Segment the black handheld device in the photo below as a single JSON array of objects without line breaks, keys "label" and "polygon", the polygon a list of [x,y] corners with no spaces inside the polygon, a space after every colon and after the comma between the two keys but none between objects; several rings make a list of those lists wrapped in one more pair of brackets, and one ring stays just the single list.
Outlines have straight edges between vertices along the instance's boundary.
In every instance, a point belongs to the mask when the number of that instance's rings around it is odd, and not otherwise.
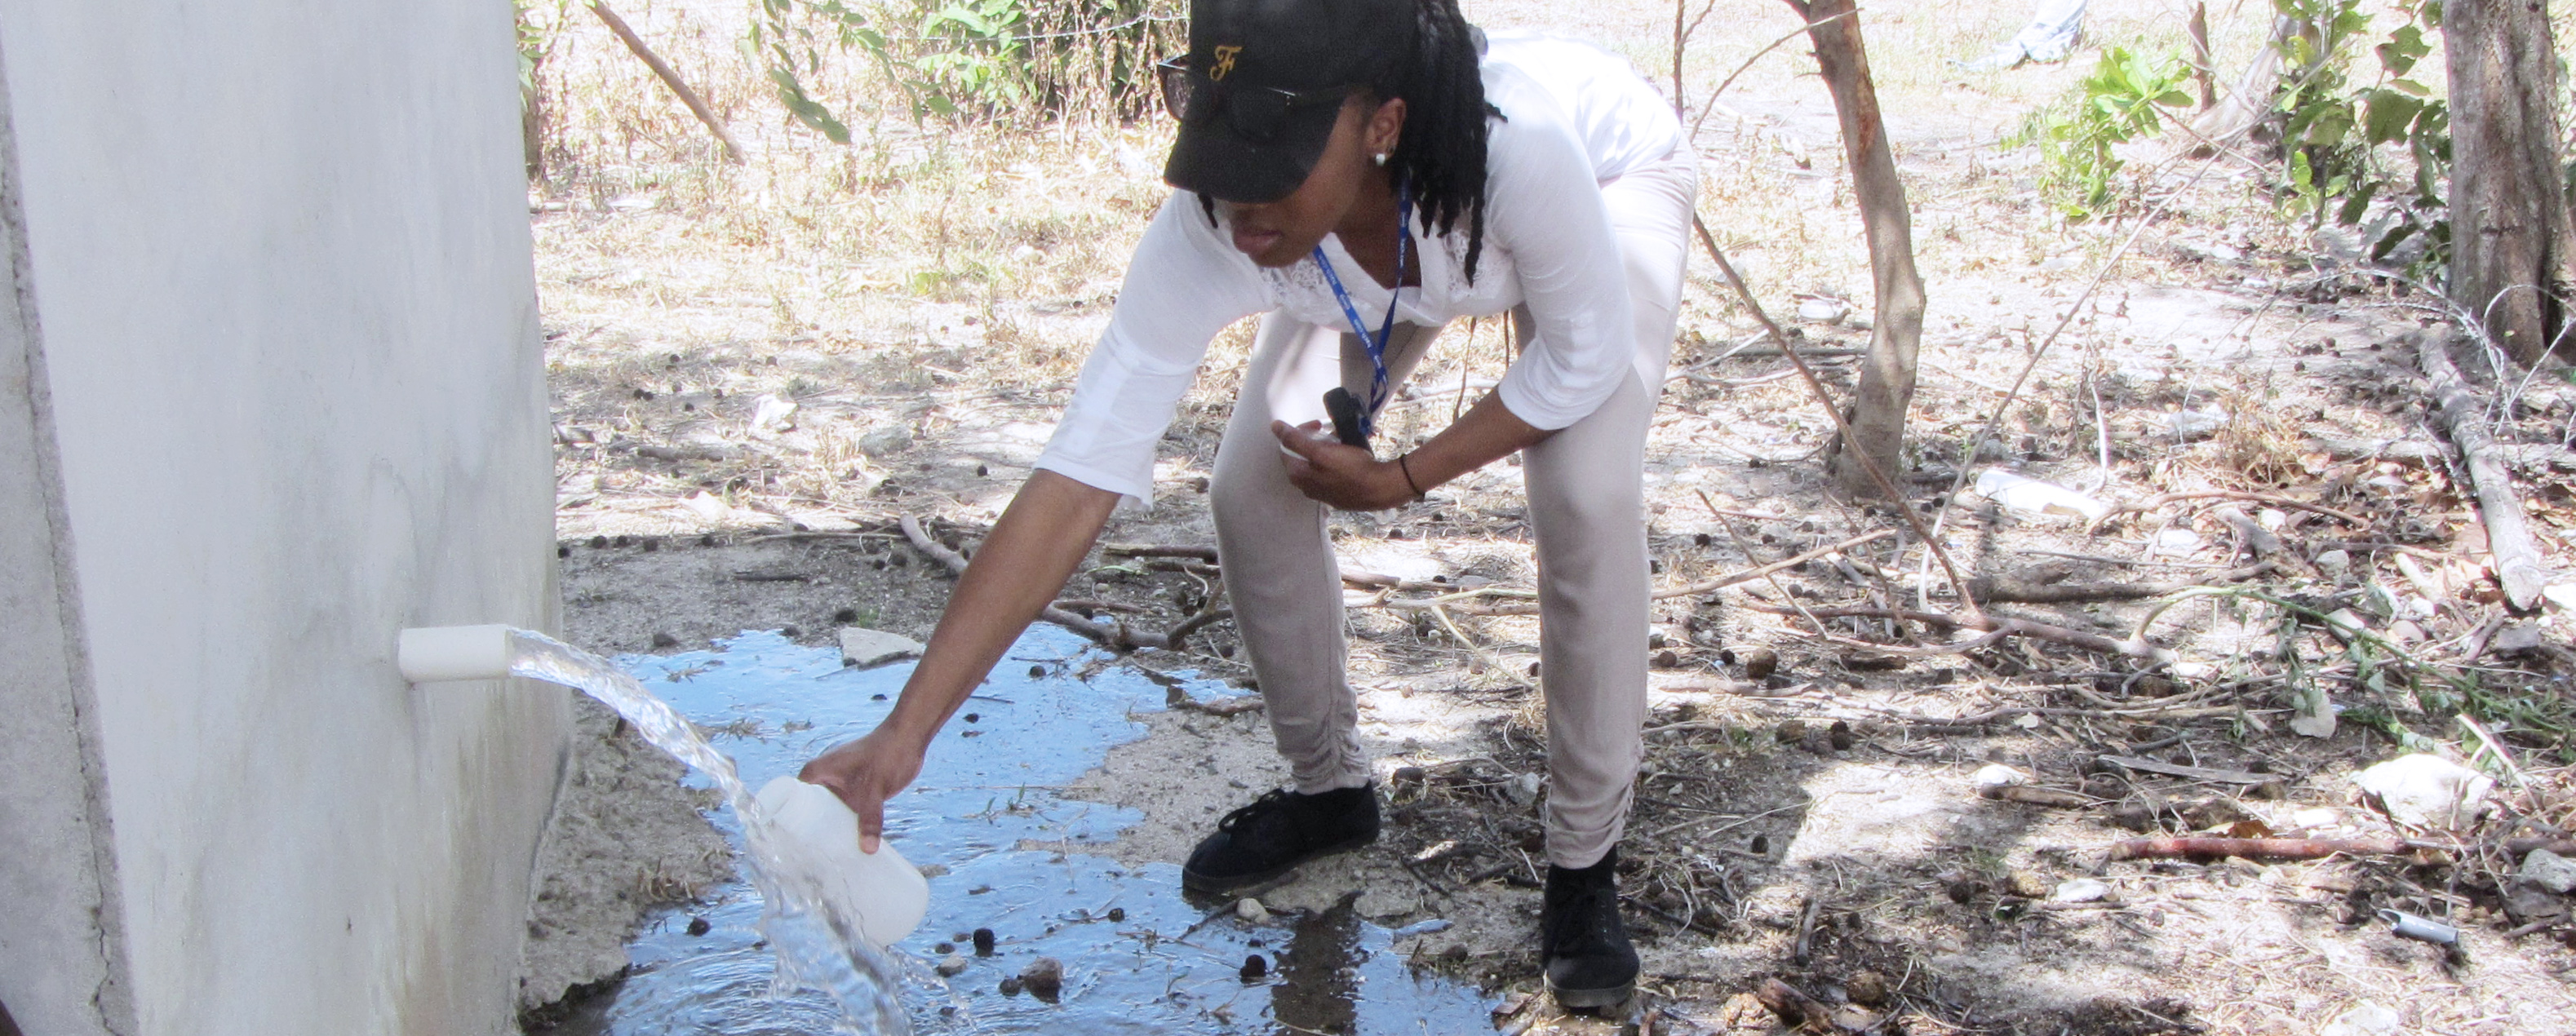
[{"label": "black handheld device", "polygon": [[1363,430],[1363,408],[1359,400],[1345,388],[1335,387],[1324,394],[1323,401],[1333,424],[1336,436],[1344,444],[1365,449],[1369,446],[1368,437]]}]

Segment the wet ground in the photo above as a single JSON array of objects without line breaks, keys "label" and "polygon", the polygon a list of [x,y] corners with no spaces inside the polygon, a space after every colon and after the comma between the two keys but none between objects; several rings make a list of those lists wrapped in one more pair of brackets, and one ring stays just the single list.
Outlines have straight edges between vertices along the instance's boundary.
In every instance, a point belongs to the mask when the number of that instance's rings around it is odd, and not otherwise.
[{"label": "wet ground", "polygon": [[[1129,714],[1164,710],[1174,693],[1209,698],[1229,691],[1212,680],[1161,686],[1124,667],[1091,665],[1101,657],[1071,633],[1040,627],[1026,635],[951,723],[914,787],[889,805],[889,841],[931,876],[931,911],[917,934],[893,948],[908,961],[915,1031],[925,1033],[1413,1033],[1486,1030],[1492,1001],[1473,988],[1414,972],[1405,959],[1417,940],[1366,922],[1345,905],[1245,922],[1229,903],[1185,900],[1173,865],[1134,866],[1058,846],[1107,843],[1141,814],[1066,798],[1057,791],[1098,765],[1109,749],[1146,732]],[[753,787],[798,767],[815,752],[868,731],[889,709],[910,667],[843,668],[838,650],[802,646],[776,633],[745,633],[699,653],[621,656],[619,663],[713,736]],[[812,1033],[830,1030],[837,1013],[820,994],[774,992],[775,962],[755,927],[761,904],[748,883],[719,887],[700,904],[656,914],[630,947],[631,975],[545,1032],[559,1036]],[[1002,988],[1042,955],[1063,963],[1063,991],[1051,1000]],[[991,955],[977,955],[971,934],[982,927],[995,933]],[[938,976],[936,964],[953,951],[967,966],[952,977]],[[728,809],[713,819],[738,846],[740,827]]]}]

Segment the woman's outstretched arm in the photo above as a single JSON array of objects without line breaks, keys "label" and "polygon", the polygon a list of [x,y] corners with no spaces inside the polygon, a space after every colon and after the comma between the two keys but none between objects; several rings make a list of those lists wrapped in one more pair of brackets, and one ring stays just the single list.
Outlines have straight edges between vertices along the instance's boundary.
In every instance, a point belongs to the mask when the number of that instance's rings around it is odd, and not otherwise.
[{"label": "woman's outstretched arm", "polygon": [[1119,494],[1089,486],[1051,471],[1039,470],[1024,483],[959,580],[921,659],[891,714],[870,734],[835,748],[806,763],[799,779],[833,789],[859,817],[864,851],[875,852],[883,830],[883,803],[917,777],[931,739],[1044,607],[1051,602],[1089,550],[1117,504]]}]

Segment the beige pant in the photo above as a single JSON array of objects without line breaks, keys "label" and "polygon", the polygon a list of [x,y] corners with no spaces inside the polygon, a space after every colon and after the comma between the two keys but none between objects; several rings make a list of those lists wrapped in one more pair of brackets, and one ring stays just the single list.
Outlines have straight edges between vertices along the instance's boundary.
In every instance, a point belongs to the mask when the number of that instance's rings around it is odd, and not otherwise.
[{"label": "beige pant", "polygon": [[[1548,857],[1559,866],[1581,867],[1597,862],[1622,834],[1643,744],[1650,590],[1642,501],[1643,447],[1660,387],[1632,376],[1594,413],[1522,452],[1539,575],[1542,680],[1549,740]],[[1357,337],[1338,327],[1317,327],[1274,313],[1262,321],[1244,384],[1218,454],[1211,493],[1227,590],[1281,752],[1304,793],[1365,785],[1372,775],[1356,733],[1356,697],[1346,677],[1345,609],[1323,505],[1304,497],[1288,480],[1270,422],[1324,420],[1322,395],[1337,384],[1366,399],[1372,369]],[[1628,276],[1637,348],[1651,370],[1662,371],[1670,352],[1696,189],[1696,161],[1686,154],[1603,185]],[[1392,384],[1403,382],[1440,329],[1398,324],[1385,356]],[[1514,313],[1524,341],[1530,325],[1526,312]]]}]

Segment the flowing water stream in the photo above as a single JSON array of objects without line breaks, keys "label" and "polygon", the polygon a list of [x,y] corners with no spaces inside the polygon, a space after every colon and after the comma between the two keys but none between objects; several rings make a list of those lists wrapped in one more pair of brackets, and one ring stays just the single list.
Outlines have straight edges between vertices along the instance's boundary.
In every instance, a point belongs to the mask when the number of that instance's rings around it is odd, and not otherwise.
[{"label": "flowing water stream", "polygon": [[[628,949],[633,972],[616,991],[548,1036],[774,1036],[841,1031],[865,1033],[1404,1034],[1489,1031],[1492,1000],[1471,987],[1416,974],[1404,961],[1417,937],[1368,922],[1344,906],[1252,924],[1234,917],[1227,902],[1184,899],[1174,864],[1126,865],[1086,847],[1108,844],[1140,814],[1075,798],[1065,790],[1117,745],[1145,734],[1131,714],[1163,710],[1173,692],[1205,697],[1229,693],[1216,681],[1186,681],[1174,692],[1122,666],[1092,666],[1104,656],[1071,633],[1042,626],[1027,633],[941,734],[913,787],[888,804],[888,840],[930,875],[931,911],[916,934],[881,953],[835,933],[832,921],[771,894],[752,804],[741,789],[794,771],[815,753],[870,730],[890,709],[911,667],[843,668],[838,650],[804,647],[774,633],[745,633],[704,651],[603,661],[530,635],[520,673],[585,689],[625,715],[652,741],[692,766],[728,803],[712,819],[747,857],[746,882],[713,890],[702,903],[657,914]],[[1040,955],[1064,964],[1062,995],[1047,1000],[1003,987]],[[933,971],[947,942],[966,966],[950,976]],[[979,928],[995,933],[993,953],[978,956],[968,936]],[[1247,957],[1264,958],[1263,975],[1244,978]]]}]

